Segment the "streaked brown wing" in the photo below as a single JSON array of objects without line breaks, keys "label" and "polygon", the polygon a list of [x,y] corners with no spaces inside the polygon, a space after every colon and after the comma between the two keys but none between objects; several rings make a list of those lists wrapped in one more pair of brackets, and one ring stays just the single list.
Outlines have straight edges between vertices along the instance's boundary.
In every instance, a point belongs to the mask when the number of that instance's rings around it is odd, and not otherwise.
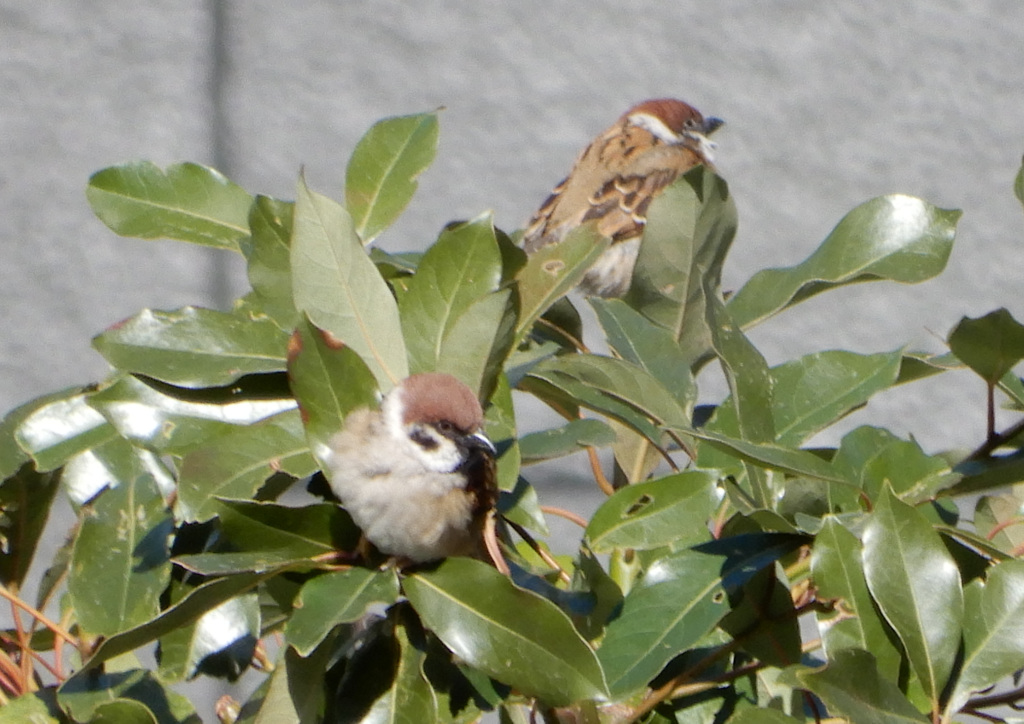
[{"label": "streaked brown wing", "polygon": [[675,169],[660,169],[643,176],[636,175],[611,179],[592,197],[590,210],[584,214],[581,223],[593,219],[598,219],[597,229],[603,235],[609,237],[615,242],[623,241],[639,236],[643,231],[650,202],[664,187],[672,183],[679,175]]}]

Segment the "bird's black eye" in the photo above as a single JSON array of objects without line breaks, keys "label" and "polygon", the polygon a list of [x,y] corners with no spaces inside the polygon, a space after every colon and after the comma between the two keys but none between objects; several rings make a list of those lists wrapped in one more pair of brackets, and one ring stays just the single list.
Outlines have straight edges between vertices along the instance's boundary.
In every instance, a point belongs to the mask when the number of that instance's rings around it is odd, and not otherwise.
[{"label": "bird's black eye", "polygon": [[435,424],[436,429],[444,435],[449,436],[455,433],[455,425],[451,422],[447,420],[440,420]]},{"label": "bird's black eye", "polygon": [[684,128],[691,129],[695,128],[698,125],[696,119],[691,118],[684,121]]}]

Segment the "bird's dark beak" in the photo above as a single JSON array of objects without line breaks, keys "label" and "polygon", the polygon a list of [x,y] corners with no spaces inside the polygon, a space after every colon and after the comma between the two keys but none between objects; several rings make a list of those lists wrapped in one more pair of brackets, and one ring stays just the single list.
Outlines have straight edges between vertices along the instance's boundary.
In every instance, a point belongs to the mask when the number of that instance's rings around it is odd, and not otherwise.
[{"label": "bird's dark beak", "polygon": [[703,135],[709,135],[725,124],[724,120],[716,117],[709,117],[704,119],[702,129]]},{"label": "bird's dark beak", "polygon": [[494,445],[486,435],[482,432],[478,432],[473,434],[467,435],[462,438],[462,443],[470,450],[476,450],[487,453],[492,457],[496,457],[496,449]]}]

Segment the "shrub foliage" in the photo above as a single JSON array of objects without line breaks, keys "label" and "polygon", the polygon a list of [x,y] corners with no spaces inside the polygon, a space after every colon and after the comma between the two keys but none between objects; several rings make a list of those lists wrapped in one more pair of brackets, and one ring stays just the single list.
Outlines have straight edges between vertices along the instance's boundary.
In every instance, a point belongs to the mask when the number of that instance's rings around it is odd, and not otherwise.
[{"label": "shrub foliage", "polygon": [[[999,721],[995,707],[1024,697],[1020,689],[989,690],[1024,667],[1024,541],[1017,482],[1024,480],[1023,423],[997,431],[992,412],[997,403],[1024,410],[1024,385],[1012,370],[1024,354],[1024,330],[1004,309],[954,325],[946,352],[822,350],[770,368],[745,330],[835,287],[873,281],[922,282],[945,267],[960,214],[902,194],[874,198],[850,211],[805,262],[761,270],[733,294],[722,294],[719,275],[737,227],[736,211],[725,180],[700,167],[687,174],[654,202],[630,293],[622,300],[566,296],[608,242],[586,228],[528,258],[487,214],[448,226],[424,253],[392,254],[368,245],[401,214],[435,153],[439,119],[428,113],[382,120],[358,144],[348,165],[343,203],[312,191],[300,176],[294,203],[250,194],[215,171],[193,164],[129,163],[95,173],[86,191],[97,216],[119,235],[206,245],[243,256],[252,289],[230,309],[145,310],[97,335],[93,345],[113,368],[103,382],[48,395],[12,411],[0,424],[0,591],[15,613],[0,646],[0,722],[198,722],[194,707],[172,686],[199,675],[234,678],[254,665],[265,673],[250,700],[217,705],[222,722],[467,722],[496,709],[502,721],[659,722],[945,722],[974,711]],[[359,533],[342,507],[322,495],[322,450],[351,410],[371,404],[408,373],[449,371],[486,401],[487,433],[496,441],[509,578],[476,559],[453,559],[407,571],[352,563]],[[967,366],[984,380],[991,424],[973,452],[934,454],[879,426],[857,426],[834,447],[808,447],[816,435],[889,389]],[[581,486],[600,485],[608,498],[581,528],[577,550],[550,550],[546,520],[559,512],[530,484],[531,468],[559,459],[559,469]],[[51,509],[60,494],[70,498],[78,522],[45,569],[34,601],[21,592]],[[532,395],[565,418],[561,426],[519,435],[513,402]],[[697,405],[697,372],[718,364],[730,391],[718,405]],[[610,448],[615,469],[601,472],[597,448]],[[579,305],[593,308],[586,347]],[[1024,174],[1014,188],[1024,203]]]}]

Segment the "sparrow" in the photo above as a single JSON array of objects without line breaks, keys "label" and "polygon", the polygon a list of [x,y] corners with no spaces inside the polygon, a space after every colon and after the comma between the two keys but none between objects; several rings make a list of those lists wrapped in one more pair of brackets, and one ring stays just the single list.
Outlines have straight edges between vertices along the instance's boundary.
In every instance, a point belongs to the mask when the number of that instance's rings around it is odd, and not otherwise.
[{"label": "sparrow", "polygon": [[369,542],[382,552],[410,564],[429,562],[450,556],[465,555],[486,559],[481,533],[495,506],[498,493],[495,471],[495,447],[483,432],[483,411],[475,394],[455,377],[442,373],[421,373],[407,377],[383,397],[379,410],[361,408],[347,415],[342,430],[331,439],[327,467],[330,486]]},{"label": "sparrow", "polygon": [[682,174],[699,164],[712,168],[714,144],[708,137],[724,123],[715,117],[704,118],[699,111],[682,101],[673,99],[651,99],[632,107],[585,148],[576,160],[568,177],[558,184],[529,221],[523,238],[525,252],[532,253],[543,247],[562,241],[569,232],[585,222],[597,219],[597,231],[613,241],[585,276],[579,285],[585,294],[606,297],[623,296],[629,288],[649,205],[658,193]]}]

